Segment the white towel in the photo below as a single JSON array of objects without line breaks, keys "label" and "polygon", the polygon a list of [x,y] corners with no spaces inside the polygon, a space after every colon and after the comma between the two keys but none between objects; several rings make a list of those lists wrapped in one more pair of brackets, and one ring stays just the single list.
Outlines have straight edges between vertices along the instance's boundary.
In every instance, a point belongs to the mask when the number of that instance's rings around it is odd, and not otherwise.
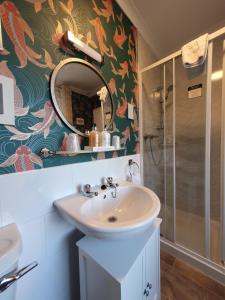
[{"label": "white towel", "polygon": [[183,64],[185,68],[192,68],[203,64],[206,59],[207,55],[208,47],[208,34],[205,34],[183,46],[181,50],[182,52],[182,56]]}]

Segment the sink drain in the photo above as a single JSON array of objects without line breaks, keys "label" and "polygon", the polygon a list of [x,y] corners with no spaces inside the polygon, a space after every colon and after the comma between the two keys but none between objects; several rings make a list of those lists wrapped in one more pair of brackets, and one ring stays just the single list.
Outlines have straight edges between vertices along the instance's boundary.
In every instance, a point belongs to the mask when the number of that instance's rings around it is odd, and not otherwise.
[{"label": "sink drain", "polygon": [[112,223],[117,221],[117,217],[113,216],[111,216],[108,218],[108,222],[112,222]]}]

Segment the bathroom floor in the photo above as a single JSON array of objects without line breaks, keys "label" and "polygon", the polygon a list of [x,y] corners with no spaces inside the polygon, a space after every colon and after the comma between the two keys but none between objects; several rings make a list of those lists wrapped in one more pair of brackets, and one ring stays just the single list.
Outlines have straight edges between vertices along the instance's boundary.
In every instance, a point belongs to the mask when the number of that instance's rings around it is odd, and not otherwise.
[{"label": "bathroom floor", "polygon": [[225,287],[214,281],[202,273],[193,268],[189,265],[162,251],[161,252],[161,300],[225,300]]}]

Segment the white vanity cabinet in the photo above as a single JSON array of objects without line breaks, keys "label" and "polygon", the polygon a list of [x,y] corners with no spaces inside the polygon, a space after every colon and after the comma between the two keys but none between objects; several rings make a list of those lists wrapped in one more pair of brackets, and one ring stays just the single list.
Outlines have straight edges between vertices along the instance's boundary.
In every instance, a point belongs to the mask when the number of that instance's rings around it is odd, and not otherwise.
[{"label": "white vanity cabinet", "polygon": [[161,219],[156,219],[150,229],[135,238],[119,240],[101,240],[90,237],[85,237],[77,243],[79,250],[80,280],[81,300],[160,300],[160,227]]}]

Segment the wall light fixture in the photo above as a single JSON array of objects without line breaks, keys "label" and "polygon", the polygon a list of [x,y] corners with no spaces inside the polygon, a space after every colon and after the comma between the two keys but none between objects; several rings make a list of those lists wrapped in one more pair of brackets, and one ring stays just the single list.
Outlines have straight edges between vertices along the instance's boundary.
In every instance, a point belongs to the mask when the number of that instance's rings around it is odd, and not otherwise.
[{"label": "wall light fixture", "polygon": [[103,61],[103,57],[99,53],[77,38],[75,36],[71,31],[66,31],[64,35],[64,40],[65,42],[70,44],[71,45],[75,48],[83,52],[92,58],[100,63],[104,62]]}]

